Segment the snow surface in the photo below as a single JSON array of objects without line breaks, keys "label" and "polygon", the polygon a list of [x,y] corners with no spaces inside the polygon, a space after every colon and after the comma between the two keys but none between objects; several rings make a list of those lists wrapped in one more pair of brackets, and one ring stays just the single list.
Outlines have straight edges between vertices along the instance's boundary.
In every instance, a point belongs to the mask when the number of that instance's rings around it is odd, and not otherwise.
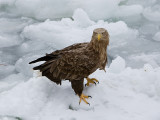
[{"label": "snow surface", "polygon": [[154,40],[159,41],[160,41],[160,32],[157,32],[153,37]]},{"label": "snow surface", "polygon": [[[79,98],[75,94],[72,89],[70,83],[67,81],[63,81],[62,86],[58,86],[44,77],[32,77],[26,81],[19,81],[18,85],[11,86],[10,90],[4,90],[0,95],[0,111],[1,115],[19,116],[19,117],[31,120],[37,120],[68,119],[78,119],[76,120],[85,119],[100,119],[104,120],[108,119],[117,120],[115,119],[126,120],[128,119],[133,120],[139,120],[143,119],[148,120],[158,120],[160,117],[160,105],[159,101],[160,93],[160,68],[153,69],[151,65],[146,65],[140,69],[132,69],[128,67],[124,67],[125,63],[124,59],[118,56],[106,71],[106,73],[98,71],[89,77],[95,77],[99,79],[100,83],[96,85],[92,85],[84,88],[84,93],[92,96],[92,98],[87,100],[91,105],[89,106],[82,102],[80,106],[78,102]],[[22,80],[25,78],[17,78],[15,75],[13,76],[6,79]],[[124,70],[118,70],[121,66]],[[118,66],[114,65],[118,63]],[[16,81],[9,82],[12,83]]]},{"label": "snow surface", "polygon": [[[82,0],[22,0],[0,0],[0,85],[0,120],[82,120],[80,119],[89,120],[147,120],[160,120],[160,21],[160,0],[154,0]],[[109,62],[106,68],[106,73],[98,70],[90,76],[98,79],[101,82],[95,86],[94,84],[88,87],[85,87],[83,93],[93,97],[86,100],[90,103],[90,107],[83,102],[79,106],[79,97],[74,94],[69,81],[63,81],[61,86],[58,86],[45,77],[38,77],[38,71],[33,71],[32,69],[34,65],[29,65],[28,63],[33,60],[57,49],[61,49],[72,44],[82,42],[89,42],[91,38],[93,30],[98,27],[102,27],[107,29],[110,35],[110,41],[108,49],[108,56]]]}]

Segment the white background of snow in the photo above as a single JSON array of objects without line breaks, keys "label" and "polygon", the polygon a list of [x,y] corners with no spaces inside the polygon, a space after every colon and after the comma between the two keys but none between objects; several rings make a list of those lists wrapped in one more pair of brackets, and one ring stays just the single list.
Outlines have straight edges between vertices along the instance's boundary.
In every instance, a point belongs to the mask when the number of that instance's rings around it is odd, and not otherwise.
[{"label": "white background of snow", "polygon": [[[138,69],[134,69],[123,67],[126,65],[122,57],[117,57],[112,64],[111,62],[110,68],[107,68],[107,72],[98,71],[90,77],[95,77],[100,80],[100,84],[94,85],[84,88],[84,93],[92,96],[92,98],[87,100],[92,104],[89,106],[82,102],[80,106],[78,103],[79,99],[74,93],[68,81],[63,82],[62,86],[58,86],[50,81],[44,77],[33,77],[26,81],[22,81],[17,85],[8,90],[0,93],[0,104],[1,108],[0,111],[1,115],[8,115],[24,117],[24,118],[32,120],[41,120],[48,119],[46,120],[57,119],[78,119],[76,120],[85,119],[111,119],[115,120],[118,119],[122,120],[126,119],[135,120],[139,120],[143,119],[148,120],[158,120],[160,117],[159,115],[160,109],[159,99],[160,95],[160,87],[159,89],[160,81],[159,82],[160,74],[160,68],[154,69],[149,65],[145,65],[144,68]],[[11,78],[15,79],[25,79],[23,78]],[[69,109],[69,106],[71,106],[73,110]],[[119,69],[119,67],[122,68],[124,69]]]},{"label": "white background of snow", "polygon": [[[22,0],[0,0],[0,64],[5,64],[0,66],[0,120],[8,119],[2,116],[16,116],[21,117],[26,120],[73,120],[88,119],[115,120],[160,120],[160,114],[160,51],[160,37],[159,33],[160,29],[159,16],[160,12],[159,8],[160,4],[159,0],[101,0],[86,0],[60,0],[62,1],[54,0]],[[45,54],[78,42],[89,42],[93,31],[96,27],[103,27],[107,29],[110,35],[110,44],[108,50],[108,55],[109,63],[106,68],[106,72],[97,70],[91,77],[95,77],[100,80],[100,84],[94,85],[84,88],[84,93],[92,96],[92,99],[88,99],[88,102],[92,105],[88,106],[83,101],[80,106],[78,103],[79,99],[75,94],[68,81],[63,81],[62,86],[58,86],[44,77],[37,77],[31,68],[35,65],[28,65],[29,62]],[[9,120],[12,118],[8,117]]]}]

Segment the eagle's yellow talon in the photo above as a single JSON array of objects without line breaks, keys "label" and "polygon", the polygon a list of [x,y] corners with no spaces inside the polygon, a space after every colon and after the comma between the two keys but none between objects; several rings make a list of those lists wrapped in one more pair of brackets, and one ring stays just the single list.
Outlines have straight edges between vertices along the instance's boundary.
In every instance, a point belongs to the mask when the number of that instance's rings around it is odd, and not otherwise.
[{"label": "eagle's yellow talon", "polygon": [[90,79],[93,80],[99,83],[100,82],[96,79],[94,78]]},{"label": "eagle's yellow talon", "polygon": [[99,83],[99,81],[97,79],[93,78],[89,79],[91,78],[85,78],[87,79],[87,83],[84,85],[87,86],[85,85],[89,86],[89,83],[94,83],[96,86],[96,82]]},{"label": "eagle's yellow talon", "polygon": [[91,96],[87,96],[83,94],[81,94],[80,97],[79,105],[80,104],[82,100],[87,104],[91,105],[86,101],[85,97],[86,98],[87,98],[91,97],[92,98]]}]

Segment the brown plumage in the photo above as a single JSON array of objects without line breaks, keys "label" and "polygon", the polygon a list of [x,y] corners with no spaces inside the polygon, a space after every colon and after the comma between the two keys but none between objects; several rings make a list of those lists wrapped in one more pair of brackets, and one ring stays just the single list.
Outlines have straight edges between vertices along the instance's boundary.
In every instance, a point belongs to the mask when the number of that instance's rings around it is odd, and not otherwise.
[{"label": "brown plumage", "polygon": [[93,33],[91,41],[86,43],[80,43],[72,45],[61,50],[57,50],[49,54],[46,54],[46,56],[39,58],[29,63],[30,64],[41,61],[46,61],[46,62],[40,65],[33,68],[35,70],[39,70],[42,72],[42,76],[45,76],[55,83],[60,84],[62,80],[67,80],[71,81],[72,87],[74,89],[75,93],[79,95],[81,99],[85,101],[87,103],[85,99],[86,98],[88,98],[82,94],[83,88],[83,84],[84,78],[88,78],[87,77],[98,69],[105,70],[105,68],[107,61],[107,46],[109,43],[109,35],[107,31],[103,28],[98,28],[93,31]]}]

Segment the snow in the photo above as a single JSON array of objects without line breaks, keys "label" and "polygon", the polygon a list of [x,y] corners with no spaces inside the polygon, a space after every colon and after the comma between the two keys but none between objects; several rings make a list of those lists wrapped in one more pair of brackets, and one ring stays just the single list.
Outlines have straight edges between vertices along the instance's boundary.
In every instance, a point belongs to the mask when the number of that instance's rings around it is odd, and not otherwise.
[{"label": "snow", "polygon": [[[98,0],[60,0],[62,1],[54,0],[0,0],[0,85],[0,120],[75,120],[98,120],[96,119],[105,120],[160,120],[160,41],[160,6],[159,0]],[[88,87],[84,87],[83,93],[93,97],[86,100],[91,104],[87,105],[82,101],[79,106],[79,97],[74,92],[69,81],[63,81],[61,86],[55,84],[45,77],[40,76],[39,71],[33,71],[33,66],[43,63],[43,62],[33,65],[27,64],[31,61],[55,50],[60,49],[75,43],[88,42],[91,40],[92,33],[94,29],[99,27],[105,28],[109,32],[110,38],[110,42],[107,49],[108,55],[108,64],[106,67],[106,72],[98,70],[89,77],[94,77],[99,80],[99,84],[95,85],[93,84]]]},{"label": "snow", "polygon": [[2,64],[0,66],[0,78],[6,77],[7,76],[13,73],[15,69],[15,66],[11,65],[8,66],[7,64],[7,66]]},{"label": "snow", "polygon": [[[98,0],[100,1],[94,0],[87,0],[89,1],[84,0],[78,1],[80,0],[63,0],[59,1],[53,0],[55,1],[49,0],[44,0],[46,1],[40,0],[33,0],[35,1],[29,0],[22,0],[24,1],[18,0],[1,0],[1,6],[2,6],[8,11],[15,14],[25,16],[29,16],[34,17],[34,18],[43,20],[48,18],[51,19],[58,19],[64,17],[71,17],[75,9],[80,8],[84,9],[91,18],[95,20],[104,19],[110,19],[108,18],[117,16],[119,17],[134,16],[142,13],[143,7],[140,5],[128,5],[122,4],[120,7],[119,4],[124,1],[122,0],[114,0],[116,1],[108,0]],[[105,11],[105,15],[104,13]]]},{"label": "snow", "polygon": [[118,56],[115,61],[114,59],[110,65],[110,72],[115,73],[119,73],[125,69],[125,60],[123,59],[119,56]]},{"label": "snow", "polygon": [[157,32],[153,37],[154,40],[156,41],[160,41],[160,32]]},{"label": "snow", "polygon": [[0,116],[0,120],[21,120],[19,117],[11,116]]},{"label": "snow", "polygon": [[79,25],[77,26],[86,27],[94,24],[94,22],[90,20],[90,19],[86,13],[83,9],[76,9],[72,17],[74,20],[75,21],[77,22],[75,23]]},{"label": "snow", "polygon": [[19,35],[16,34],[18,33],[30,22],[32,21],[27,21],[27,19],[26,18],[16,19],[17,18],[11,19],[3,18],[3,17],[1,18],[0,16],[0,29],[1,27],[0,34],[0,42],[1,40],[0,48],[4,47],[8,47],[18,45],[23,41],[21,40]]},{"label": "snow", "polygon": [[160,21],[160,5],[154,5],[156,6],[146,8],[143,13],[145,17],[149,20],[154,21],[158,21],[156,22]]},{"label": "snow", "polygon": [[[131,34],[133,37],[132,39],[136,38],[137,34],[137,31],[129,28],[127,26],[123,21],[119,21],[114,23],[110,23],[102,21],[95,23],[88,18],[84,12],[78,9],[75,13],[73,17],[76,20],[72,21],[67,18],[68,19],[65,18],[60,21],[54,21],[46,20],[45,22],[38,24],[32,25],[25,27],[22,33],[22,37],[23,36],[27,39],[29,39],[33,41],[29,43],[32,44],[32,45],[37,43],[37,41],[39,41],[44,42],[43,46],[39,47],[42,49],[45,43],[46,45],[47,43],[47,47],[50,46],[57,49],[59,48],[62,48],[68,45],[72,44],[76,42],[88,42],[88,38],[90,40],[92,33],[93,29],[97,28],[98,27],[103,27],[107,29],[110,33],[110,35],[117,38],[119,37],[119,40],[113,39],[114,40],[110,42],[112,46],[112,42],[116,42],[115,45],[119,43],[122,44],[126,41],[123,40],[129,39],[128,38]],[[76,19],[76,15],[77,16],[81,15],[80,20],[83,15],[84,15],[83,19],[85,20],[81,21],[80,21]],[[35,44],[33,49],[36,49],[37,47]],[[68,40],[64,42],[64,41],[62,40],[66,39]]]},{"label": "snow", "polygon": [[92,85],[84,88],[84,93],[93,97],[87,100],[91,104],[89,106],[82,102],[80,106],[78,102],[79,98],[74,93],[69,82],[65,80],[60,87],[50,81],[44,77],[31,77],[28,81],[21,82],[10,90],[2,92],[0,95],[0,104],[1,108],[0,111],[1,115],[18,116],[22,118],[26,118],[31,120],[46,119],[50,120],[53,119],[94,119],[98,118],[107,119],[129,119],[134,120],[147,119],[145,120],[155,119],[155,120],[159,118],[160,104],[159,105],[160,90],[159,88],[160,68],[153,69],[150,65],[145,65],[144,68],[138,69],[132,69],[128,67],[124,67],[121,72],[114,72],[118,71],[120,66],[114,66],[114,71],[113,70],[113,64],[119,64],[122,66],[124,66],[125,62],[123,58],[117,57],[113,62],[109,68],[108,67],[105,74],[103,71],[95,71],[97,72],[89,77],[95,77],[99,79],[100,83],[96,85]]}]

